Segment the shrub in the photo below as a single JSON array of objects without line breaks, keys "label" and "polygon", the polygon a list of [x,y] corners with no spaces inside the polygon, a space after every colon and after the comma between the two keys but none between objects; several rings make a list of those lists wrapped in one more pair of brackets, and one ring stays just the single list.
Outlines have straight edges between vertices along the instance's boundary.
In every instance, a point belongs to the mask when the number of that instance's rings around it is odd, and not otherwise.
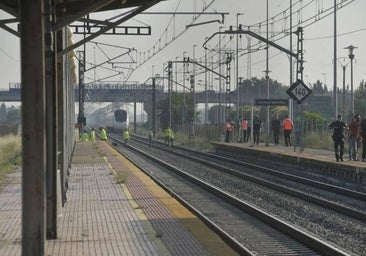
[{"label": "shrub", "polygon": [[21,138],[20,136],[8,135],[10,136],[1,137],[0,140],[0,178],[1,178],[21,164]]},{"label": "shrub", "polygon": [[323,135],[318,134],[320,133],[315,133],[314,132],[307,134],[305,137],[305,144],[304,146],[308,148],[319,149],[329,150],[333,150],[333,142],[331,136],[327,134]]}]

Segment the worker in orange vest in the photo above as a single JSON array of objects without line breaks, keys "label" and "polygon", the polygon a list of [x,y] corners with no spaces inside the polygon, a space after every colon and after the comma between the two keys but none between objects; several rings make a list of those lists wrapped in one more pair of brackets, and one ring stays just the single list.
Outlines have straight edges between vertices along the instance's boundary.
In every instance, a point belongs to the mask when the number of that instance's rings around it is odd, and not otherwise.
[{"label": "worker in orange vest", "polygon": [[248,120],[244,119],[243,119],[241,124],[242,132],[242,140],[240,141],[245,142],[247,142],[247,138],[249,137],[247,133],[248,133]]},{"label": "worker in orange vest", "polygon": [[291,146],[291,135],[293,128],[294,130],[293,121],[289,118],[288,114],[284,120],[283,119],[282,125],[284,132],[285,146]]}]

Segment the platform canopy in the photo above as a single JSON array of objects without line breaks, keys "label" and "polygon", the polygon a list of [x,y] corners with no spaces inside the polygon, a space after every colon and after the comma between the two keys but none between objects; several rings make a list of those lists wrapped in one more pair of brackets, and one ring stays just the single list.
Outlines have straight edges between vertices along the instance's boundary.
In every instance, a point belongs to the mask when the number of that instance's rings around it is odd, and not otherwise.
[{"label": "platform canopy", "polygon": [[[139,6],[151,6],[163,0],[55,0],[57,12],[57,16],[64,19],[69,19],[73,17],[77,17],[80,13],[84,13],[88,9],[90,14],[90,12],[99,11],[106,11],[118,9],[134,7]],[[0,0],[0,8],[16,17],[20,16],[19,15],[19,1],[9,0]]]}]

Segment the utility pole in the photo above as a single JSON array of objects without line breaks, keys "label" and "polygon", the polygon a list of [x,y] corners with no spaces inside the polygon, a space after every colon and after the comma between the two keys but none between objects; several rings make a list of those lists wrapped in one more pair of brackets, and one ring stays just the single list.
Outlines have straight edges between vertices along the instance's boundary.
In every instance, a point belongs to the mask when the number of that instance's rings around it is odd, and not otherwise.
[{"label": "utility pole", "polygon": [[[240,110],[240,95],[238,74],[239,70],[238,65],[239,67],[239,60],[238,62],[239,56],[238,52],[239,50],[239,46],[238,48],[239,40],[239,34],[236,34],[236,70],[235,74],[236,90],[237,95],[236,104],[236,113],[237,123],[240,123],[239,108]],[[241,30],[241,25],[239,28],[238,19],[239,15],[243,15],[243,13],[237,13],[236,18],[236,26],[237,30]],[[239,126],[238,133],[240,130],[240,124]]]},{"label": "utility pole", "polygon": [[192,74],[190,78],[191,85],[191,89],[193,102],[192,105],[193,103],[192,110],[193,108],[192,125],[192,129],[190,133],[190,138],[192,135],[193,141],[194,144],[195,128],[195,106],[196,102],[195,93],[195,61],[196,63],[195,56],[195,47],[198,45],[194,44],[193,47],[193,59],[192,70]]},{"label": "utility pole", "polygon": [[[267,9],[266,7],[266,41],[267,39],[266,48],[266,75],[267,93],[267,99],[269,99],[269,49],[268,40],[269,36],[268,25],[268,0],[266,2]],[[267,106],[267,111],[266,126],[266,146],[269,146],[269,106]]]},{"label": "utility pole", "polygon": [[[223,123],[224,121],[224,111],[222,105],[222,96],[221,98],[222,90],[222,80],[220,76],[219,77],[219,93],[220,97],[219,104],[220,120],[219,123]],[[221,75],[221,41],[221,33],[219,36],[219,55],[218,66],[219,74]],[[221,32],[221,29],[225,27],[221,26],[219,28],[219,32]]]},{"label": "utility pole", "polygon": [[[207,69],[205,69],[205,129],[207,132],[208,118],[208,87],[207,89],[208,78]],[[205,49],[205,65],[207,68],[207,53],[208,55],[207,49]],[[207,40],[207,36],[206,39],[204,40]]]},{"label": "utility pole", "polygon": [[[290,0],[290,50],[292,53],[292,42],[293,44],[292,37],[292,4],[292,0]],[[290,62],[290,87],[293,83],[293,60],[291,56],[289,56]],[[293,120],[294,120],[293,111],[293,101],[290,97],[289,102],[289,117]]]},{"label": "utility pole", "polygon": [[351,45],[350,46],[343,48],[349,50],[349,54],[348,57],[350,58],[351,66],[351,112],[353,115],[354,111],[354,100],[353,83],[353,60],[355,56],[352,51],[358,47]]},{"label": "utility pole", "polygon": [[337,118],[338,114],[338,108],[337,89],[337,45],[337,0],[334,0],[334,51],[333,74],[333,80],[334,82],[333,87],[333,91],[334,117]]},{"label": "utility pole", "polygon": [[345,78],[346,68],[347,66],[350,62],[347,63],[347,58],[345,57],[341,58],[338,58],[337,60],[342,67],[343,75],[343,86],[342,103],[342,114],[345,121],[348,119],[346,119],[345,100]]},{"label": "utility pole", "polygon": [[170,60],[168,63],[168,84],[169,104],[169,116],[168,125],[171,129],[172,127],[172,81],[172,63]]},{"label": "utility pole", "polygon": [[[177,61],[179,57],[176,57],[175,60],[176,61],[175,64],[175,81],[178,82],[178,68]],[[178,92],[178,87],[177,89],[178,84],[176,82],[175,91]]]},{"label": "utility pole", "polygon": [[186,106],[185,89],[185,74],[186,70],[185,55],[188,52],[183,52],[183,82],[182,80],[183,88],[183,99],[182,116],[182,131],[184,135],[185,133],[185,122],[184,124],[186,113]]}]

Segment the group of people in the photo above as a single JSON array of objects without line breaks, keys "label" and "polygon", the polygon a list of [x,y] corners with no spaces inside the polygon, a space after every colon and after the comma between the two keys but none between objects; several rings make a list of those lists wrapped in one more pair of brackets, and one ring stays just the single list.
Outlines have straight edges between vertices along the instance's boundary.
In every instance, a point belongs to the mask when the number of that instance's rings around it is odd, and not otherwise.
[{"label": "group of people", "polygon": [[95,141],[95,131],[93,127],[92,129],[88,134],[86,130],[84,130],[81,136],[81,140],[84,142],[89,141]]},{"label": "group of people", "polygon": [[285,146],[287,147],[292,145],[291,142],[291,136],[293,129],[294,131],[294,126],[293,121],[288,117],[290,116],[286,115],[285,119],[281,121],[279,120],[277,115],[275,115],[272,120],[271,123],[274,139],[274,144],[277,145],[279,144],[279,138],[281,127],[283,130],[283,131]]},{"label": "group of people", "polygon": [[[172,129],[169,127],[164,131],[164,143],[169,146],[173,146],[174,137],[174,133]],[[81,135],[81,139],[83,142],[90,141],[95,141],[95,130],[93,127],[92,130],[88,133],[85,129]],[[127,128],[123,130],[123,132],[122,136],[125,144],[127,144],[130,139],[130,136],[129,131]],[[100,132],[99,136],[102,141],[107,141],[107,133],[105,129],[106,128],[100,127]],[[148,135],[149,137],[149,143],[150,147],[152,146],[152,142],[154,135],[154,133],[153,128],[151,128]]]},{"label": "group of people", "polygon": [[[285,142],[285,146],[291,146],[291,134],[294,129],[294,126],[292,121],[288,116],[282,121],[279,120],[277,115],[275,115],[271,123],[274,139],[274,144],[277,145],[279,144],[279,139],[281,128],[283,129],[284,136]],[[253,144],[259,146],[259,138],[262,128],[262,121],[257,117],[259,116],[254,116],[253,121]],[[248,142],[252,131],[251,130],[250,122],[246,119],[241,120],[241,135],[240,142]],[[229,118],[225,124],[225,142],[230,142],[230,137],[234,128],[234,124]]]},{"label": "group of people", "polygon": [[361,142],[362,144],[362,161],[365,162],[366,160],[366,118],[361,121],[361,117],[357,114],[352,114],[351,119],[348,125],[342,120],[342,116],[338,115],[336,120],[329,124],[328,128],[333,130],[332,138],[334,142],[334,148],[336,161],[343,161],[344,150],[344,146],[346,139],[348,142],[348,148],[349,160],[359,161],[358,160],[359,149],[361,148]]},{"label": "group of people", "polygon": [[[81,136],[81,140],[84,142],[89,141],[95,141],[96,137],[95,130],[93,127],[89,133],[88,134],[86,130],[84,130]],[[98,129],[100,130],[100,134],[99,135],[101,140],[107,141],[107,133],[105,129],[101,127]]]}]

